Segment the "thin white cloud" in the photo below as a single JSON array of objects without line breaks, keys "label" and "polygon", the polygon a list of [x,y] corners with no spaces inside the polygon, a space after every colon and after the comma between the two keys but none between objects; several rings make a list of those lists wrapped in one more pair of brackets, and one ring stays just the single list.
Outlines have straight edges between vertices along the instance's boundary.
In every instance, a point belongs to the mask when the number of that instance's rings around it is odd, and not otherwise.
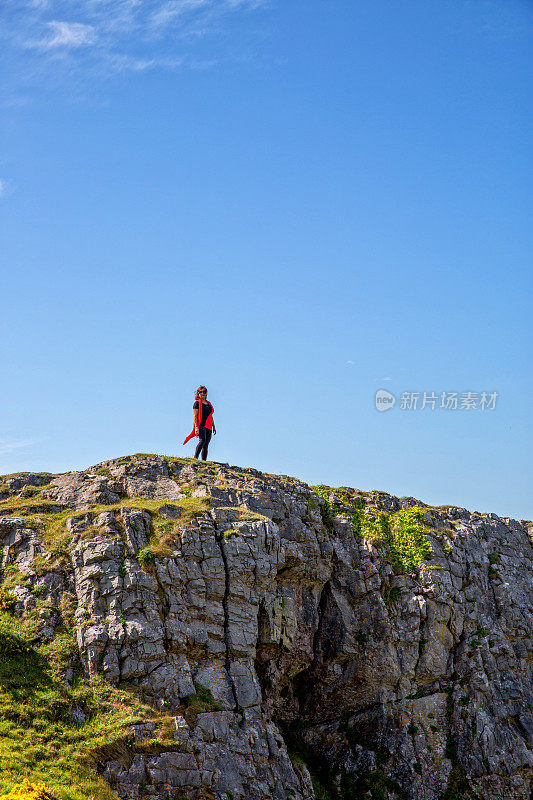
[{"label": "thin white cloud", "polygon": [[108,67],[117,72],[125,71],[136,72],[143,72],[159,65],[156,59],[148,59],[136,58],[121,54],[110,54],[106,61]]},{"label": "thin white cloud", "polygon": [[0,199],[6,196],[8,192],[8,183],[4,179],[0,179]]},{"label": "thin white cloud", "polygon": [[[225,20],[267,6],[270,0],[87,0],[83,4],[65,0],[4,0],[0,5],[0,56],[4,62],[9,61],[9,73],[18,86],[44,80],[54,74],[61,81],[75,71],[87,77],[124,71],[141,72],[151,69],[172,69],[185,66],[192,68],[211,66],[226,56],[217,49],[217,53],[207,52],[210,40],[224,32]],[[232,50],[228,55],[233,59],[243,39],[232,42]]]},{"label": "thin white cloud", "polygon": [[211,5],[210,0],[171,0],[162,4],[151,16],[151,22],[156,28],[166,27],[187,13],[193,12]]},{"label": "thin white cloud", "polygon": [[0,438],[0,454],[2,455],[16,451],[22,449],[33,446],[38,442],[31,439],[14,441],[2,440]]},{"label": "thin white cloud", "polygon": [[354,365],[355,363],[355,361],[351,360],[347,360],[346,363],[348,365]]},{"label": "thin white cloud", "polygon": [[29,43],[31,46],[40,47],[44,49],[67,48],[75,48],[92,45],[96,42],[97,36],[94,26],[75,22],[71,23],[60,21],[54,21],[46,23],[48,32],[46,36],[40,40],[34,43]]}]

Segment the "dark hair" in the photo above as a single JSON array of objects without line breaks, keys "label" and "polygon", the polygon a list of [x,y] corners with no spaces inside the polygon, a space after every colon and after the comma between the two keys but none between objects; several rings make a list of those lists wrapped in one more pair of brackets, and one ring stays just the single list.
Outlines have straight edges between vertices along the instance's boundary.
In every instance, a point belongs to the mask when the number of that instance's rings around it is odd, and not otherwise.
[{"label": "dark hair", "polygon": [[199,386],[197,390],[196,391],[195,400],[201,401],[200,400],[200,393],[203,389],[206,393],[207,396],[207,388],[204,386]]}]

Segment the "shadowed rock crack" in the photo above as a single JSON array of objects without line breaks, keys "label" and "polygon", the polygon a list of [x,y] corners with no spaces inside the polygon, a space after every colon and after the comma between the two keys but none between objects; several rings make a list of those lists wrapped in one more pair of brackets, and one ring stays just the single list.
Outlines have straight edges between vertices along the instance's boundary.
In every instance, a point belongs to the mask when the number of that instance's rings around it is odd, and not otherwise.
[{"label": "shadowed rock crack", "polygon": [[224,592],[222,603],[224,612],[224,620],[223,624],[225,647],[226,652],[225,657],[225,664],[228,677],[231,687],[236,711],[240,710],[235,684],[232,674],[231,668],[232,660],[231,655],[229,605],[229,599],[231,587],[230,584],[230,572],[227,555],[225,550],[223,538],[223,533],[219,531],[215,521],[215,538],[218,543],[222,560],[223,560],[225,581]]}]

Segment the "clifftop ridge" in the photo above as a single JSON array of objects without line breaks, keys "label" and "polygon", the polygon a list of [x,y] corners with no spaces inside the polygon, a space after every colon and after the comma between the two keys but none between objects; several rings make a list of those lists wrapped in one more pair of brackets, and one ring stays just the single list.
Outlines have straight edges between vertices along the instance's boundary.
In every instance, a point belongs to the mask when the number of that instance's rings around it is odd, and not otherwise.
[{"label": "clifftop ridge", "polygon": [[[159,464],[164,470],[163,461],[167,466],[169,477],[173,478],[174,466],[190,466],[197,477],[219,479],[225,474],[234,478],[241,473],[245,481],[247,476],[265,479],[273,479],[282,483],[292,482],[313,491],[314,487],[295,477],[282,474],[266,473],[251,467],[243,467],[223,462],[207,461],[203,462],[193,458],[182,458],[153,453],[137,453],[99,462],[85,469],[68,471],[60,473],[23,471],[0,475],[0,499],[19,493],[24,486],[41,487],[60,478],[66,480],[68,475],[77,480],[94,480],[102,482],[102,478],[121,480],[127,476],[127,464]],[[499,516],[493,512],[474,511],[452,504],[447,504],[436,506],[411,496],[400,497],[379,489],[365,490],[346,486],[338,487],[322,486],[337,492],[344,490],[355,493],[362,497],[377,498],[382,497],[398,506],[402,503],[427,508],[465,512],[475,516],[487,516],[494,519],[510,520],[515,519],[507,516]],[[533,525],[531,520],[519,519],[522,524]]]}]

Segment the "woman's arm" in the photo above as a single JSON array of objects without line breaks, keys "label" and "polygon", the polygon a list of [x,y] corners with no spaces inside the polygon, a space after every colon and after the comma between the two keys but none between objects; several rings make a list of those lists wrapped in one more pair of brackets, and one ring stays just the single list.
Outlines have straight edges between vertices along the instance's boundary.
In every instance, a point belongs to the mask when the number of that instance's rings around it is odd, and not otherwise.
[{"label": "woman's arm", "polygon": [[214,418],[212,415],[212,432],[215,436],[216,434],[216,430],[214,422]]},{"label": "woman's arm", "polygon": [[197,436],[199,432],[198,417],[198,409],[193,409],[194,421],[194,427],[195,433]]}]

